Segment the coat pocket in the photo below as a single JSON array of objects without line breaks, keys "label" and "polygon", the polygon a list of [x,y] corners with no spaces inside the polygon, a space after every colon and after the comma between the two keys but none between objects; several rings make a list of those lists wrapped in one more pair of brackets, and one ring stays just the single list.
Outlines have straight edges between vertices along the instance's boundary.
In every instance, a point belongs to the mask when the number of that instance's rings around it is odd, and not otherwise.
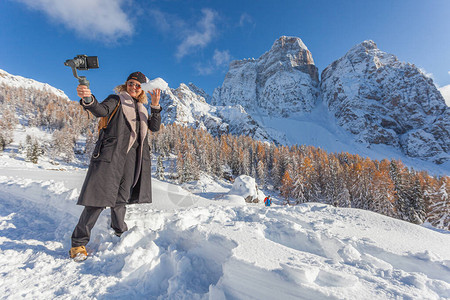
[{"label": "coat pocket", "polygon": [[92,158],[95,161],[100,161],[111,162],[112,157],[116,147],[115,147],[117,143],[117,138],[115,137],[109,137],[98,141],[95,148],[93,153]]}]

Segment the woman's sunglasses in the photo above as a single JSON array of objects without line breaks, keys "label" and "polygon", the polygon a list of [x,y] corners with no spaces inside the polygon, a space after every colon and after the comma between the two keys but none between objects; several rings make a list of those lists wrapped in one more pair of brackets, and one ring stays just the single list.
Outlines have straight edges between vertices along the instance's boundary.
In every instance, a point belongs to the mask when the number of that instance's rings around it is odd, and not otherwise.
[{"label": "woman's sunglasses", "polygon": [[138,89],[141,89],[141,85],[140,85],[136,83],[131,82],[127,82],[127,85],[131,87],[135,86],[137,90]]}]

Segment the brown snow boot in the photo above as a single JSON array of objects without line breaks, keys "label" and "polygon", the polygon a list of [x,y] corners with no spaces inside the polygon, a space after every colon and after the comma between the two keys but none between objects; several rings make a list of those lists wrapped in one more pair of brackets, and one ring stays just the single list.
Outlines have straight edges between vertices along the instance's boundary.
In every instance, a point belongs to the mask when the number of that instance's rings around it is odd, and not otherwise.
[{"label": "brown snow boot", "polygon": [[85,246],[80,246],[78,247],[72,247],[69,252],[71,258],[75,260],[76,261],[82,261],[86,259],[87,259],[87,252]]}]

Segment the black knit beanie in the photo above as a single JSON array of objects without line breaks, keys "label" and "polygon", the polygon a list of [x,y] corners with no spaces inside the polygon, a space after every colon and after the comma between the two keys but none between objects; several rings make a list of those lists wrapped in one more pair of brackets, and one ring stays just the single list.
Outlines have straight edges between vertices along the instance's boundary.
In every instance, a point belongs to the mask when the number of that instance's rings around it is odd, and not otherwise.
[{"label": "black knit beanie", "polygon": [[142,83],[146,83],[146,77],[143,73],[139,72],[136,72],[132,73],[128,76],[127,81],[131,79],[137,80],[138,82]]}]

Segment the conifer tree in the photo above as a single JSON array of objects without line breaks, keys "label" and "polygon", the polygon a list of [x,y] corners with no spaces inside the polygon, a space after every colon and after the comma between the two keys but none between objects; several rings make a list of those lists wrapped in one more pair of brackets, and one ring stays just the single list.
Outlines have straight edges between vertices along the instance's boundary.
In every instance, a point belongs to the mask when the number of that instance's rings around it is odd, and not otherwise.
[{"label": "conifer tree", "polygon": [[411,174],[411,178],[410,180],[411,184],[410,189],[411,190],[410,194],[408,216],[409,214],[409,221],[416,224],[421,224],[424,222],[426,214],[425,209],[424,193],[418,177]]},{"label": "conifer tree", "polygon": [[164,180],[165,178],[165,174],[164,172],[165,168],[163,164],[163,155],[158,155],[157,162],[156,177],[160,180]]},{"label": "conifer tree", "polygon": [[0,107],[1,118],[0,119],[0,152],[8,145],[13,142],[13,131],[16,126],[18,122],[18,119],[15,114],[15,108],[10,105],[4,102]]},{"label": "conifer tree", "polygon": [[71,131],[68,127],[64,127],[63,129],[59,130],[55,130],[52,136],[53,139],[54,157],[60,156],[67,162],[72,162],[75,157],[74,148],[76,139]]},{"label": "conifer tree", "polygon": [[259,160],[257,164],[257,172],[256,170],[258,177],[258,181],[261,188],[264,188],[266,184],[266,168],[264,162],[261,160]]},{"label": "conifer tree", "polygon": [[84,153],[85,161],[88,162],[89,162],[93,152],[95,148],[95,143],[97,139],[96,135],[95,137],[91,130],[88,129],[86,139],[86,143]]},{"label": "conifer tree", "polygon": [[26,160],[31,162],[37,165],[39,157],[43,154],[43,150],[40,145],[36,138],[32,138],[29,134],[26,137]]},{"label": "conifer tree", "polygon": [[184,173],[184,160],[183,156],[181,152],[179,152],[177,156],[176,165],[176,171],[179,184],[185,182]]}]

